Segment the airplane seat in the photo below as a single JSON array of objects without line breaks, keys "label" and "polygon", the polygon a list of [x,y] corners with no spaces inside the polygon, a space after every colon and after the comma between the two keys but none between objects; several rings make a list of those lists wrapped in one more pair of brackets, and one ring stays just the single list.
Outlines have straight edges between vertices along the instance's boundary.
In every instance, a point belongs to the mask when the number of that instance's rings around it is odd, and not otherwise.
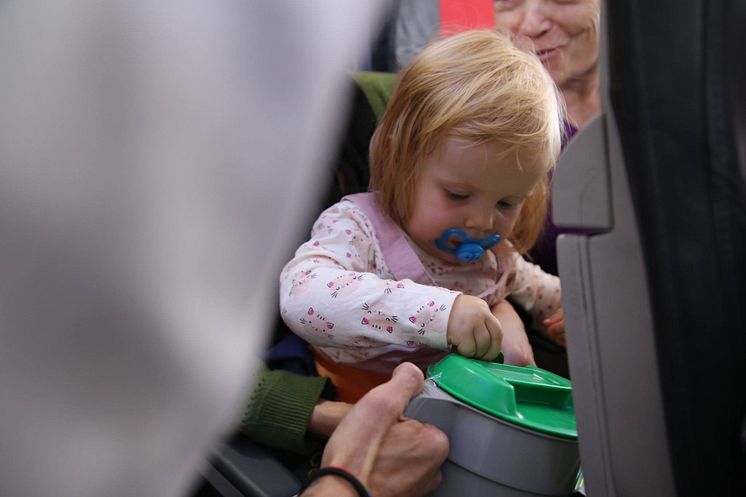
[{"label": "airplane seat", "polygon": [[[298,461],[292,455],[268,448],[238,433],[221,443],[213,450],[191,497],[288,497],[294,494],[300,486],[300,477],[290,469]],[[358,71],[350,74],[355,83],[349,115],[342,127],[342,135],[330,172],[328,185],[316,212],[308,218],[315,220],[322,211],[338,201],[345,195],[367,191],[369,181],[368,156],[369,142],[395,83],[394,73]],[[289,330],[278,314],[273,332],[272,345],[264,357],[269,369],[284,369],[300,374],[317,375],[310,351],[305,342]]]},{"label": "airplane seat", "polygon": [[746,176],[745,157],[746,78],[741,53],[746,40],[742,27],[746,17],[744,4],[733,0],[665,0],[653,3],[629,0],[604,2],[601,32],[602,116],[579,134],[560,160],[553,194],[555,222],[567,226],[592,228],[593,234],[561,236],[558,246],[581,455],[588,495],[614,497],[633,495],[679,496],[714,495],[746,495],[745,446],[746,383],[743,278],[746,274]]}]

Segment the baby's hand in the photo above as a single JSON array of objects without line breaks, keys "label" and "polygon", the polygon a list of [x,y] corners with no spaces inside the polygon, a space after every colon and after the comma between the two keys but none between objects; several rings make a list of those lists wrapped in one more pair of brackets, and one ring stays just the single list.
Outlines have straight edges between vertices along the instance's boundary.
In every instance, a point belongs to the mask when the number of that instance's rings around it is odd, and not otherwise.
[{"label": "baby's hand", "polygon": [[536,366],[532,348],[530,344],[522,321],[510,302],[504,300],[492,308],[493,313],[502,325],[503,336],[502,349],[505,364],[521,366]]},{"label": "baby's hand", "polygon": [[453,346],[458,353],[467,357],[473,357],[484,360],[492,360],[501,352],[502,330],[500,322],[491,312],[486,302],[476,296],[460,295],[455,299],[449,319],[447,333],[448,343]]},{"label": "baby's hand", "polygon": [[547,329],[548,337],[556,343],[566,348],[566,342],[564,318],[563,309],[561,308],[542,322]]}]

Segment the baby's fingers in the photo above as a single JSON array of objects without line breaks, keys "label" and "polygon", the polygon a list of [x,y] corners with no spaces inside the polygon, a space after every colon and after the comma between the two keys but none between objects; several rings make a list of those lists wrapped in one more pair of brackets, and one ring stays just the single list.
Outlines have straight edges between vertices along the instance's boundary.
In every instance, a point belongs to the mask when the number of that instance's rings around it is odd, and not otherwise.
[{"label": "baby's fingers", "polygon": [[473,336],[473,331],[465,337],[461,337],[457,340],[452,341],[451,345],[455,350],[458,354],[467,357],[474,357],[476,350],[476,343]]},{"label": "baby's fingers", "polygon": [[553,341],[563,347],[566,347],[566,336],[564,332],[560,333],[550,335]]},{"label": "baby's fingers", "polygon": [[556,323],[549,327],[548,328],[548,332],[551,339],[562,346],[566,346],[566,334],[565,330],[564,321],[560,321],[559,323]]},{"label": "baby's fingers", "polygon": [[479,358],[483,358],[491,346],[491,335],[487,328],[486,324],[484,322],[480,322],[475,325],[473,332],[475,343],[475,348],[474,357]]},{"label": "baby's fingers", "polygon": [[549,328],[561,321],[562,321],[562,317],[556,317],[556,315],[554,315],[550,317],[543,320],[542,322],[546,328]]},{"label": "baby's fingers", "polygon": [[489,347],[484,355],[482,355],[481,359],[490,361],[497,357],[502,349],[502,340],[503,336],[501,322],[493,315],[489,315],[485,322],[486,328],[489,334],[490,340]]},{"label": "baby's fingers", "polygon": [[550,316],[543,320],[543,324],[547,327],[564,320],[564,313],[562,308],[560,308]]}]

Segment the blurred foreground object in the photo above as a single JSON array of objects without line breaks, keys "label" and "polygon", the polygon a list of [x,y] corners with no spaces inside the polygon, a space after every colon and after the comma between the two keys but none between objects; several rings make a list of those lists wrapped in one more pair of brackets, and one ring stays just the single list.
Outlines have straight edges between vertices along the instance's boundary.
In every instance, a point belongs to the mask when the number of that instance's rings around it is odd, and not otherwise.
[{"label": "blurred foreground object", "polygon": [[10,1],[0,7],[0,201],[0,496],[178,496],[188,490],[205,450],[240,408],[253,355],[262,346],[275,300],[275,280],[294,231],[305,222],[301,214],[315,198],[317,170],[327,160],[338,118],[329,109],[343,111],[344,71],[364,46],[382,2],[333,0],[324,2],[162,1],[61,1],[45,3]]}]

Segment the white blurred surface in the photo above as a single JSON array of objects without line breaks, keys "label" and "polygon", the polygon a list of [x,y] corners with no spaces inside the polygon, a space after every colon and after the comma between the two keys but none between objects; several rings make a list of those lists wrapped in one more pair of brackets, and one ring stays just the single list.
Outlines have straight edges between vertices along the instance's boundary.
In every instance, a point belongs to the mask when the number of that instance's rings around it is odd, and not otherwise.
[{"label": "white blurred surface", "polygon": [[53,2],[4,1],[0,7],[0,495],[44,497],[177,496],[188,490],[205,450],[240,408],[252,359],[266,337],[274,310],[277,274],[317,189],[321,166],[329,156],[333,129],[345,99],[343,70],[360,54],[382,7],[378,0],[270,1],[84,1],[60,0]]}]

